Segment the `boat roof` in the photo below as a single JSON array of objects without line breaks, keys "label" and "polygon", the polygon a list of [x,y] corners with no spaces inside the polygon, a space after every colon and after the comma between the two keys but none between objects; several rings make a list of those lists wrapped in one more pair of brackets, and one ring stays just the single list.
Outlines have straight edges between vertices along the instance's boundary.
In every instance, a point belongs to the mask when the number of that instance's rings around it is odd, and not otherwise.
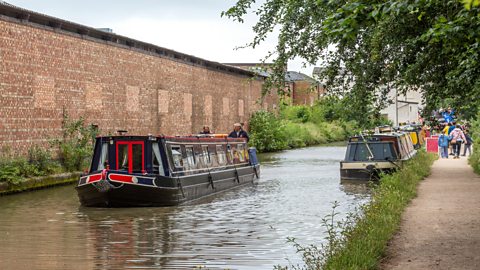
[{"label": "boat roof", "polygon": [[389,133],[379,133],[364,135],[355,135],[349,138],[349,142],[363,141],[365,139],[368,141],[376,141],[382,138],[398,138],[402,136],[405,136],[406,134],[402,132],[393,132]]},{"label": "boat roof", "polygon": [[232,138],[228,137],[228,134],[193,134],[189,135],[178,135],[174,136],[158,135],[117,135],[101,136],[97,136],[97,139],[117,139],[136,140],[134,139],[141,140],[148,140],[165,139],[171,141],[179,142],[184,141],[196,141],[200,140],[205,142],[212,141],[218,142],[219,141],[240,142],[244,142],[247,140],[244,138]]}]

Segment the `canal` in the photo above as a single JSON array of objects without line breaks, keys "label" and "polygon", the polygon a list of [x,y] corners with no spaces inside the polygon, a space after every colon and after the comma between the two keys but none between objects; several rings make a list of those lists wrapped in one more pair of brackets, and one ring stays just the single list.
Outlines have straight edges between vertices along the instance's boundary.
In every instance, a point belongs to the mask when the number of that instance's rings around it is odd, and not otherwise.
[{"label": "canal", "polygon": [[254,186],[244,187],[179,207],[106,209],[80,207],[76,193],[72,185],[8,196],[0,197],[0,269],[192,269],[203,265],[210,269],[273,269],[273,265],[286,265],[290,262],[300,263],[301,259],[291,244],[286,242],[287,237],[294,237],[302,244],[314,244],[324,241],[325,233],[321,223],[322,218],[331,212],[334,200],[340,203],[339,210],[342,214],[369,200],[367,189],[363,185],[341,184],[339,178],[339,162],[344,156],[345,146],[319,146],[261,155],[262,173],[259,183]]}]

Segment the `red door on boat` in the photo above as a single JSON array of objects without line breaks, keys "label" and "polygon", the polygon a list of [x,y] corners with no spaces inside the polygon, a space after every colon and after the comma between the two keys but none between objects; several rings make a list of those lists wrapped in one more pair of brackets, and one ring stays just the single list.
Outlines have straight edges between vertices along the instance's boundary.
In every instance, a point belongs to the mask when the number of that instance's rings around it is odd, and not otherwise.
[{"label": "red door on boat", "polygon": [[135,173],[141,173],[145,171],[144,148],[144,141],[116,141],[116,170],[128,170],[128,174],[129,173],[137,172]]}]

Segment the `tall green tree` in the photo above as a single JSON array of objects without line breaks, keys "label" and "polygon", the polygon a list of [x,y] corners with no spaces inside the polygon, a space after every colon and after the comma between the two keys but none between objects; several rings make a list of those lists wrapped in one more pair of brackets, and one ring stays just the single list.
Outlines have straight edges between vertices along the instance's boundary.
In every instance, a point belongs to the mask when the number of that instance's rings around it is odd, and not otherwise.
[{"label": "tall green tree", "polygon": [[480,66],[479,61],[480,43],[480,20],[478,0],[393,0],[389,1],[369,0],[265,0],[260,4],[253,0],[237,0],[235,5],[221,14],[242,23],[247,13],[253,10],[258,17],[258,21],[253,28],[255,37],[247,46],[256,47],[275,31],[279,30],[277,49],[269,55],[275,57],[274,74],[266,85],[283,89],[283,68],[289,59],[300,57],[310,64],[323,63],[322,79],[326,80],[330,91],[342,94],[348,89],[348,95],[354,96],[351,107],[367,112],[372,111],[372,106],[383,107],[388,101],[385,94],[394,87],[400,91],[414,90],[423,92],[429,109],[434,108],[445,98],[451,98],[453,105],[468,115],[472,115],[478,108],[478,101],[480,97]]}]

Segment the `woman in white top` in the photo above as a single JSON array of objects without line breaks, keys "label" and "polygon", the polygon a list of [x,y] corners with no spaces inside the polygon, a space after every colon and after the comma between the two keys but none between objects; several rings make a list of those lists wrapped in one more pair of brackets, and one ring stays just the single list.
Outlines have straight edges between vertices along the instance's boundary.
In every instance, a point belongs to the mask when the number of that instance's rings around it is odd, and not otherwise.
[{"label": "woman in white top", "polygon": [[461,145],[464,142],[466,142],[466,139],[464,134],[460,127],[460,125],[456,125],[455,129],[450,133],[451,141],[452,147],[453,145],[454,159],[458,159],[459,158]]}]

